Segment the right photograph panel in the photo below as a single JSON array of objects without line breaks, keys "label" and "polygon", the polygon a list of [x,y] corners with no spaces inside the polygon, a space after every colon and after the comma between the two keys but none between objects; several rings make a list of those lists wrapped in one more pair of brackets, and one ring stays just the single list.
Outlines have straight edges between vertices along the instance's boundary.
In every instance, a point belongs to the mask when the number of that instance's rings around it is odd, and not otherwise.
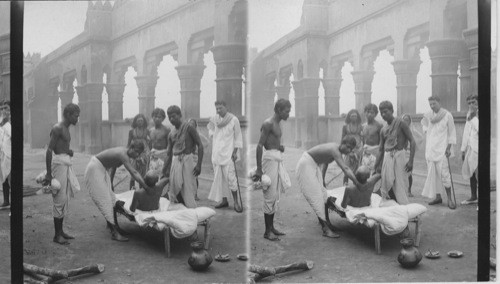
[{"label": "right photograph panel", "polygon": [[277,282],[300,283],[357,282],[410,282],[477,281],[477,203],[478,129],[478,20],[477,1],[457,0],[396,1],[256,0],[249,1],[248,66],[249,84],[247,88],[249,127],[248,162],[252,181],[250,222],[251,279]]}]

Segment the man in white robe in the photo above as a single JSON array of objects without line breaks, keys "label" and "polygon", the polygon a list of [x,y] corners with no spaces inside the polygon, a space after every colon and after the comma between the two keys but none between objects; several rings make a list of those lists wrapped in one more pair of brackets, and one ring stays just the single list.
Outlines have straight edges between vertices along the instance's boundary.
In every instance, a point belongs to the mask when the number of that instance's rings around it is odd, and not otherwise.
[{"label": "man in white robe", "polygon": [[237,179],[235,169],[235,162],[238,157],[238,149],[243,149],[243,143],[240,125],[238,118],[227,111],[226,104],[224,101],[216,101],[215,104],[217,115],[211,118],[207,126],[209,132],[209,136],[213,138],[212,157],[212,162],[214,170],[214,178],[208,198],[218,203],[214,208],[219,208],[228,207],[228,203],[229,191],[232,194],[234,202],[234,210],[240,214],[243,210],[242,204],[238,202]]},{"label": "man in white robe", "polygon": [[448,162],[448,158],[453,156],[452,145],[456,145],[456,132],[453,117],[450,112],[440,107],[440,98],[432,95],[428,100],[432,111],[425,113],[421,121],[423,129],[426,134],[426,143],[425,156],[427,163],[428,172],[423,191],[422,196],[434,199],[428,205],[433,205],[442,203],[442,198],[443,188],[445,189],[448,200],[448,208],[455,209],[456,205],[451,196],[451,179]]},{"label": "man in white robe", "polygon": [[1,178],[4,201],[0,208],[9,208],[10,206],[9,196],[10,192],[10,183],[11,161],[11,134],[10,111],[10,101],[5,101],[1,107],[2,115],[0,131],[1,142],[0,155]]},{"label": "man in white robe", "polygon": [[477,178],[478,156],[478,138],[479,122],[477,112],[478,108],[477,101],[477,96],[472,95],[467,98],[467,102],[469,106],[469,110],[463,134],[461,148],[463,165],[462,166],[462,175],[464,179],[470,179],[471,194],[470,198],[461,202],[461,204],[470,204],[477,203],[477,190],[478,182]]}]

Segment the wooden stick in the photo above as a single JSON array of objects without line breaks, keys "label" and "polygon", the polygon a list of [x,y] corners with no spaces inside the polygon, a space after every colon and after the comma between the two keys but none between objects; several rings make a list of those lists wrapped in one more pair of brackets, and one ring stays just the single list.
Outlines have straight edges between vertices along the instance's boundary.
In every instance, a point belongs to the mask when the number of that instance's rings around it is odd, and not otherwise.
[{"label": "wooden stick", "polygon": [[43,281],[35,279],[36,278],[32,278],[26,275],[25,274],[23,281],[23,283],[34,284],[48,284],[48,282]]},{"label": "wooden stick", "polygon": [[33,265],[25,263],[23,263],[23,267],[24,271],[32,272],[32,273],[45,275],[51,277],[55,279],[59,279],[68,278],[68,273],[67,271],[57,270],[46,268],[40,267]]},{"label": "wooden stick", "polygon": [[53,281],[53,279],[44,275],[39,275],[29,271],[24,271],[24,274],[34,279],[42,282],[47,284]]},{"label": "wooden stick", "polygon": [[309,270],[313,268],[314,262],[305,260],[301,262],[293,263],[288,265],[275,267],[264,267],[257,265],[250,265],[249,271],[255,273],[253,280],[256,282],[263,278],[286,272],[298,270]]},{"label": "wooden stick", "polygon": [[91,273],[101,273],[104,271],[105,267],[103,264],[93,264],[91,265],[90,265],[79,268],[68,270],[67,271],[69,277],[72,277],[84,274]]}]

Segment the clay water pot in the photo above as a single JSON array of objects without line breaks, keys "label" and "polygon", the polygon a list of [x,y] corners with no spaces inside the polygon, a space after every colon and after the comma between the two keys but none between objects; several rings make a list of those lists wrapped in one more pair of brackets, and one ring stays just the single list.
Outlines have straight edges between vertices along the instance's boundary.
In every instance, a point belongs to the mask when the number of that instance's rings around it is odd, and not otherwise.
[{"label": "clay water pot", "polygon": [[213,260],[212,256],[208,253],[208,251],[204,249],[204,243],[200,241],[195,242],[191,243],[191,247],[193,250],[188,260],[188,264],[192,267],[193,270],[198,271],[203,271],[207,269],[212,262]]},{"label": "clay water pot", "polygon": [[406,238],[400,241],[403,247],[398,256],[398,261],[402,266],[406,268],[410,268],[414,267],[420,262],[422,258],[422,254],[420,252],[414,245],[414,240],[411,238]]}]

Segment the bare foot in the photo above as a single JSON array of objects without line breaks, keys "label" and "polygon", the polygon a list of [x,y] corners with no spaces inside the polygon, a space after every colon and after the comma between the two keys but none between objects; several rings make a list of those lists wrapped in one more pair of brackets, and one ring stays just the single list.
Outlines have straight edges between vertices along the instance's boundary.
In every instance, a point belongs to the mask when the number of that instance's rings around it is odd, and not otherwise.
[{"label": "bare foot", "polygon": [[269,232],[271,233],[266,233],[264,234],[264,238],[269,240],[272,241],[280,241],[280,239],[275,235],[273,234],[275,233]]},{"label": "bare foot", "polygon": [[273,227],[271,230],[272,232],[273,233],[278,236],[283,235],[287,235],[283,232],[279,231]]},{"label": "bare foot", "polygon": [[53,239],[53,242],[63,245],[68,245],[71,244],[60,235],[56,235]]},{"label": "bare foot", "polygon": [[221,208],[228,207],[229,205],[227,201],[226,199],[226,201],[222,201],[216,205],[215,204],[215,208]]},{"label": "bare foot", "polygon": [[437,198],[428,203],[429,205],[433,205],[440,204],[442,203],[442,199],[441,198]]},{"label": "bare foot", "polygon": [[324,228],[323,229],[323,236],[331,238],[338,238],[341,236],[337,234],[331,230],[327,227],[326,227]]}]

